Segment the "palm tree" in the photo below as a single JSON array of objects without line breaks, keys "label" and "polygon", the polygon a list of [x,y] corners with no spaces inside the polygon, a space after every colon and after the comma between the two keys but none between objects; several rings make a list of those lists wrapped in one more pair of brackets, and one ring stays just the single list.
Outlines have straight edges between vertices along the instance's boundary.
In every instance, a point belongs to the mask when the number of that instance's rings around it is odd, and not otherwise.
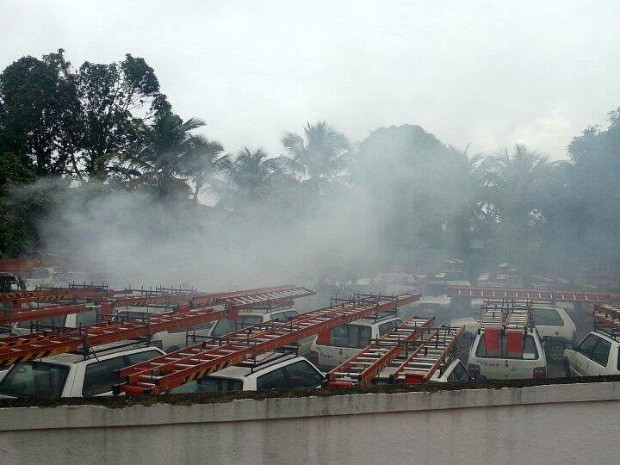
[{"label": "palm tree", "polygon": [[280,176],[284,176],[280,160],[276,158],[269,158],[266,152],[261,149],[253,151],[246,147],[238,151],[235,160],[227,165],[228,188],[226,192],[222,195],[224,204],[229,207],[238,207],[253,200],[264,198],[273,181]]},{"label": "palm tree", "polygon": [[188,149],[183,158],[183,163],[186,173],[194,183],[193,198],[195,202],[198,202],[198,196],[206,183],[213,183],[217,174],[225,170],[229,163],[228,157],[221,154],[224,150],[222,145],[218,142],[199,135],[190,137]]},{"label": "palm tree", "polygon": [[344,135],[331,129],[325,121],[312,125],[308,123],[304,129],[305,138],[296,133],[286,132],[281,140],[286,152],[286,156],[282,157],[283,164],[294,173],[300,176],[311,188],[321,190],[324,185],[333,180],[344,171],[348,164],[348,152],[350,144]]},{"label": "palm tree", "polygon": [[190,132],[206,124],[199,119],[193,118],[183,121],[181,117],[171,112],[167,107],[155,115],[153,124],[149,126],[143,125],[140,131],[142,141],[141,148],[127,156],[130,167],[136,169],[141,173],[133,183],[140,183],[154,186],[160,198],[168,198],[173,195],[188,191],[189,187],[183,178],[187,178],[189,160],[197,158],[196,154],[199,146]]},{"label": "palm tree", "polygon": [[481,163],[480,167],[484,174],[481,189],[483,193],[488,215],[494,216],[499,228],[500,236],[510,259],[524,258],[527,266],[527,256],[526,252],[530,231],[546,222],[544,213],[541,209],[541,192],[550,166],[547,162],[546,158],[531,152],[523,145],[516,145],[514,152],[488,158]]}]

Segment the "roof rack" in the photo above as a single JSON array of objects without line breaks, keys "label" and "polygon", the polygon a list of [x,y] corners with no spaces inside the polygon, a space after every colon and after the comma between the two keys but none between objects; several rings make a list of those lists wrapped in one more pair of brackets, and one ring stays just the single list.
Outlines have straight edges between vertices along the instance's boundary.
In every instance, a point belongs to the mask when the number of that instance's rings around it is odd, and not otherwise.
[{"label": "roof rack", "polygon": [[388,365],[400,355],[408,350],[410,344],[421,337],[425,331],[434,324],[435,318],[424,318],[412,317],[406,320],[393,330],[374,341],[368,346],[354,356],[330,371],[327,376],[327,387],[338,387],[354,385],[364,385],[370,383],[372,379],[380,373],[382,369]]},{"label": "roof rack", "polygon": [[620,294],[596,292],[569,291],[553,290],[545,290],[525,288],[495,287],[473,287],[467,286],[445,285],[446,293],[451,297],[474,298],[490,298],[494,299],[511,298],[534,300],[563,301],[602,303],[614,300],[620,300]]},{"label": "roof rack", "polygon": [[444,326],[428,332],[431,334],[422,337],[417,346],[411,353],[407,353],[395,360],[393,364],[401,363],[389,377],[394,381],[400,381],[404,380],[406,384],[419,384],[429,380],[433,375],[442,365],[456,346],[458,339],[462,334],[464,330],[464,326],[458,327]]},{"label": "roof rack", "polygon": [[75,313],[82,313],[101,308],[93,303],[85,303],[87,304],[63,305],[53,305],[41,307],[20,308],[15,310],[6,309],[0,311],[0,325],[9,324],[25,321],[31,321],[46,318],[50,318],[58,316],[62,316]]},{"label": "roof rack", "polygon": [[[246,294],[257,300],[264,299],[270,300],[274,298],[274,288],[278,297],[284,294],[286,299],[292,299],[291,295],[299,296],[312,295],[313,291],[291,285],[273,288],[254,289],[229,293],[208,294],[210,300],[222,304],[217,311],[210,307],[195,309],[184,308],[183,311],[164,313],[148,313],[139,321],[109,321],[76,329],[64,328],[25,336],[0,339],[0,366],[6,366],[16,363],[75,350],[85,350],[93,346],[127,339],[148,338],[156,332],[187,328],[223,318],[236,319],[236,305],[228,299],[237,299]],[[38,307],[6,311],[0,315],[6,321],[16,321],[35,320],[44,316],[53,316],[87,311],[87,304],[77,306],[60,306]],[[101,313],[110,316],[111,304],[108,300],[101,303]]]},{"label": "roof rack", "polygon": [[348,323],[383,310],[392,309],[419,300],[420,294],[396,297],[369,297],[349,299],[349,303],[343,302],[338,306],[332,306],[298,315],[287,322],[272,321],[252,326],[228,335],[223,338],[211,338],[199,344],[193,345],[154,359],[121,369],[120,376],[125,381],[116,387],[115,392],[122,391],[129,395],[154,394],[164,393],[173,388],[203,377],[216,371],[241,362],[255,356],[290,344],[304,338]]},{"label": "roof rack", "polygon": [[620,341],[620,307],[607,304],[596,304],[592,312],[587,312],[593,319],[594,328],[595,330],[604,332],[613,338]]},{"label": "roof rack", "polygon": [[520,330],[524,330],[533,323],[532,312],[533,302],[530,300],[522,301],[510,299],[504,299],[497,302],[487,302],[481,306],[482,313],[478,329]]},{"label": "roof rack", "polygon": [[35,359],[77,350],[87,353],[91,347],[129,339],[149,338],[157,332],[189,327],[228,316],[229,310],[217,311],[207,309],[183,313],[172,313],[155,315],[151,314],[145,322],[111,322],[92,325],[76,329],[65,328],[59,331],[36,333],[30,335],[5,338],[0,340],[0,367]]}]

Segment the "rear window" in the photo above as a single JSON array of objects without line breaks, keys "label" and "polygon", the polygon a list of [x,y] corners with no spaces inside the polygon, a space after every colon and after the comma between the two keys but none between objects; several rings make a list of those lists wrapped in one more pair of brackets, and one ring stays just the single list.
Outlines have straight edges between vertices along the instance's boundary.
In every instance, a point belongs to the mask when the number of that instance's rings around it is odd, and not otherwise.
[{"label": "rear window", "polygon": [[211,333],[212,336],[216,337],[220,337],[232,332],[251,326],[258,324],[262,322],[262,315],[240,315],[236,321],[226,319],[222,319],[217,322]]},{"label": "rear window", "polygon": [[534,319],[535,325],[563,326],[564,324],[562,319],[557,310],[552,309],[548,310],[534,310]]},{"label": "rear window", "polygon": [[523,340],[523,349],[519,357],[512,355],[508,357],[507,346],[507,337],[503,332],[500,337],[501,347],[500,351],[496,353],[487,353],[485,347],[485,334],[481,335],[478,346],[476,349],[476,357],[487,358],[518,359],[531,360],[535,360],[539,358],[537,348],[533,336],[529,335],[526,335]]},{"label": "rear window", "polygon": [[448,377],[447,380],[450,383],[459,383],[466,382],[470,381],[469,373],[467,371],[461,363],[457,363],[452,372]]},{"label": "rear window", "polygon": [[383,336],[384,335],[398,327],[402,322],[402,320],[392,320],[394,321],[387,322],[379,325],[379,336]]},{"label": "rear window", "polygon": [[76,328],[88,325],[92,325],[97,323],[97,311],[92,310],[85,312],[76,314]]},{"label": "rear window", "polygon": [[[33,321],[24,321],[16,324],[20,328],[37,330],[37,328],[51,328],[68,327],[68,315],[65,315],[56,317],[46,318]],[[74,314],[75,318],[75,326],[72,323],[71,327],[76,327],[77,328],[88,325],[97,324],[97,310],[90,310],[90,311]]]},{"label": "rear window", "polygon": [[61,397],[70,368],[66,366],[39,362],[28,362],[15,365],[3,379],[0,383],[0,394],[23,398],[57,398]]},{"label": "rear window", "polygon": [[338,327],[332,329],[330,345],[339,347],[352,348],[363,348],[369,345],[371,340],[371,329],[369,326],[351,325],[346,325]]},{"label": "rear window", "polygon": [[18,322],[17,325],[18,328],[29,329],[31,328],[36,331],[38,327],[39,328],[50,328],[54,327],[56,328],[60,327],[64,327],[67,316],[66,315],[62,316],[40,319],[33,321],[26,321]]},{"label": "rear window", "polygon": [[241,380],[226,378],[219,378],[207,376],[208,377],[204,377],[198,381],[197,388],[196,392],[220,392],[243,391],[243,384]]}]

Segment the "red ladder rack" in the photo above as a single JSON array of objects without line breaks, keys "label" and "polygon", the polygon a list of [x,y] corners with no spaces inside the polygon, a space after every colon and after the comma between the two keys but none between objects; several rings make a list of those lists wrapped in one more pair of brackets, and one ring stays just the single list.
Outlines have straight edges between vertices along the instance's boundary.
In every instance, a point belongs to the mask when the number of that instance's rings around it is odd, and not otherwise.
[{"label": "red ladder rack", "polygon": [[445,285],[446,293],[451,297],[478,298],[511,298],[535,300],[569,301],[578,302],[608,302],[612,300],[620,300],[620,294],[593,292],[563,291],[557,290],[552,291],[522,288],[506,288],[476,287]]},{"label": "red ladder rack", "polygon": [[419,345],[409,354],[405,353],[397,359],[391,364],[395,369],[389,376],[394,380],[403,380],[408,384],[418,384],[429,380],[445,360],[455,346],[458,339],[464,331],[464,326],[458,327],[443,326],[434,330],[429,330],[430,334],[423,336]]},{"label": "red ladder rack", "polygon": [[76,313],[81,313],[95,309],[95,304],[89,303],[87,304],[65,305],[53,305],[42,307],[24,307],[16,309],[0,310],[0,325],[40,319],[66,315]]},{"label": "red ladder rack", "polygon": [[329,307],[299,315],[288,322],[271,322],[246,328],[221,338],[210,338],[203,342],[157,358],[125,368],[120,371],[120,377],[126,381],[119,386],[127,395],[160,394],[229,366],[237,364],[248,358],[288,345],[302,339],[381,311],[388,311],[419,300],[420,294],[396,297],[366,297],[349,304],[343,304],[335,308]]},{"label": "red ladder rack", "polygon": [[[147,306],[151,304],[163,303],[176,304],[185,304],[195,307],[210,306],[230,303],[231,307],[241,308],[243,304],[234,300],[243,298],[248,299],[253,297],[254,301],[251,305],[255,305],[272,301],[276,303],[279,301],[290,301],[291,299],[314,295],[314,291],[291,284],[289,285],[261,288],[246,290],[228,292],[210,293],[180,293],[142,296],[129,296],[115,297],[110,300],[114,306]],[[281,297],[276,298],[274,294],[279,294]]]},{"label": "red ladder rack", "polygon": [[221,300],[225,300],[227,304],[234,308],[238,309],[251,307],[263,304],[268,304],[275,305],[288,302],[294,299],[309,296],[317,294],[313,291],[302,287],[293,287],[289,288],[286,288],[263,292],[258,292],[254,294],[249,294],[236,296],[232,296],[220,299]]},{"label": "red ladder rack", "polygon": [[88,289],[81,289],[64,288],[60,289],[52,289],[29,291],[13,291],[0,293],[0,302],[7,303],[11,303],[14,305],[20,305],[25,303],[42,302],[52,302],[65,301],[69,302],[81,299],[100,299],[112,296],[114,291],[108,291]]},{"label": "red ladder rack", "polygon": [[374,341],[360,352],[328,373],[327,378],[327,387],[334,387],[350,386],[355,384],[362,385],[368,384],[383,368],[389,364],[407,349],[408,345],[420,337],[423,329],[431,327],[435,321],[434,317],[428,319],[412,317],[400,324],[397,328]]},{"label": "red ladder rack", "polygon": [[594,319],[595,325],[601,325],[606,327],[605,330],[607,332],[615,338],[617,338],[620,334],[620,308],[612,305],[595,305],[593,311],[587,313]]},{"label": "red ladder rack", "polygon": [[92,325],[77,329],[65,329],[58,333],[46,333],[0,339],[0,366],[7,366],[17,363],[81,349],[86,350],[95,346],[130,339],[147,338],[158,332],[190,327],[212,321],[229,316],[230,310],[214,311],[210,309],[180,313],[173,313],[153,315],[145,315],[146,322],[116,322]]}]

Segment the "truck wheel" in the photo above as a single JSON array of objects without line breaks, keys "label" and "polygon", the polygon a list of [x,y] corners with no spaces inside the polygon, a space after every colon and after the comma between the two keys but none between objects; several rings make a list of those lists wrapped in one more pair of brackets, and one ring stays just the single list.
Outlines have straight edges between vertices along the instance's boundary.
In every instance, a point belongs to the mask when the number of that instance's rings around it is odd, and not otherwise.
[{"label": "truck wheel", "polygon": [[559,362],[563,360],[564,355],[565,345],[562,341],[555,340],[550,342],[547,352],[547,356],[550,362]]},{"label": "truck wheel", "polygon": [[168,353],[170,353],[178,350],[181,348],[178,346],[173,346],[169,347],[166,351]]}]

